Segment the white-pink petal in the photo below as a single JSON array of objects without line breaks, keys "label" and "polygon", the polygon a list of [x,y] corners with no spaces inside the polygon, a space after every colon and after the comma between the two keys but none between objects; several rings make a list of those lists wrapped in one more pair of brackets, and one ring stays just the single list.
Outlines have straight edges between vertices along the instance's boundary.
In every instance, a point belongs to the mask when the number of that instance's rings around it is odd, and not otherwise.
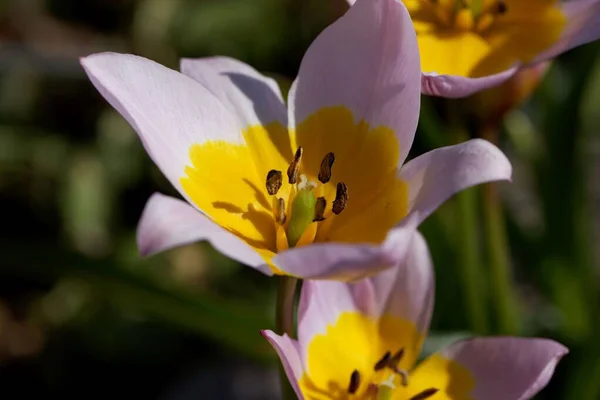
[{"label": "white-pink petal", "polygon": [[[412,237],[406,257],[394,267],[372,277],[353,283],[346,283],[335,281],[321,281],[307,280],[303,284],[298,311],[298,339],[301,349],[305,349],[315,336],[326,332],[328,326],[334,325],[342,313],[354,311],[377,318],[383,315],[392,315],[415,323],[420,334],[426,334],[433,310],[434,290],[434,275],[430,254],[424,239],[417,231]],[[303,361],[307,362],[304,358],[307,354],[302,354]],[[414,349],[414,353],[418,355],[418,349]]]},{"label": "white-pink petal", "polygon": [[487,182],[511,179],[512,167],[508,159],[496,146],[482,139],[474,139],[457,145],[439,148],[424,154],[410,161],[400,168],[399,177],[409,185],[409,217],[417,212],[419,223],[454,194],[469,187]]},{"label": "white-pink petal", "polygon": [[147,59],[133,55],[112,53],[99,53],[81,59],[81,63],[93,84],[107,101],[128,121],[138,134],[148,154],[175,188],[187,199],[180,182],[185,166],[190,164],[189,150],[192,144],[212,139],[220,139],[232,142],[241,142],[243,126],[238,116],[230,112],[221,101],[194,79]]},{"label": "white-pink petal", "polygon": [[224,229],[184,201],[157,193],[150,197],[141,216],[137,232],[138,249],[143,256],[150,255],[176,247],[204,240],[208,241],[219,251],[235,260],[255,268],[268,275],[272,275],[272,271],[265,263],[264,259],[254,250],[232,233]]},{"label": "white-pink petal", "polygon": [[408,12],[403,4],[396,0],[358,0],[341,18],[323,31],[308,49],[302,61],[297,79],[289,95],[290,123],[297,125],[310,115],[323,107],[345,105],[353,112],[356,120],[363,119],[373,126],[384,126],[394,129],[400,144],[400,164],[404,160],[412,144],[418,120],[420,104],[420,61],[415,32]]},{"label": "white-pink petal", "polygon": [[449,98],[459,98],[466,97],[480,91],[500,85],[515,75],[520,69],[515,67],[496,74],[478,78],[472,78],[455,75],[439,74],[432,72],[423,72],[421,79],[421,89],[424,94],[433,96]]},{"label": "white-pink petal", "polygon": [[303,283],[298,310],[298,342],[302,351],[301,356],[304,365],[306,365],[306,350],[314,337],[319,334],[323,334],[327,331],[327,327],[335,324],[342,313],[356,311],[358,310],[349,284],[336,281],[318,281],[306,280]]},{"label": "white-pink petal", "polygon": [[380,245],[363,243],[359,244],[325,242],[327,243],[315,243],[309,246],[294,248],[278,253],[273,259],[274,264],[280,269],[290,275],[306,279],[314,279],[337,280],[347,282],[356,281],[397,265],[405,258],[413,235],[416,231],[417,223],[419,219],[418,212],[404,219],[400,225],[392,229],[388,234],[384,242]]},{"label": "white-pink petal", "polygon": [[[379,316],[386,314],[390,314],[415,323],[418,330],[421,334],[426,334],[430,323],[434,302],[435,284],[433,262],[426,241],[420,233],[416,232],[413,236],[407,256],[398,266],[385,271],[368,279],[372,287],[373,304],[376,308],[364,311],[370,315]],[[363,304],[365,301],[356,301],[357,304]],[[359,293],[366,291],[361,288]]]},{"label": "white-pink petal", "polygon": [[276,351],[285,370],[288,380],[293,388],[299,400],[305,400],[299,387],[298,383],[304,373],[304,369],[302,364],[298,342],[291,338],[286,334],[280,336],[269,330],[264,330],[260,333],[266,338]]},{"label": "white-pink petal", "polygon": [[554,372],[556,366],[560,359],[568,353],[568,349],[559,343],[546,339],[506,337],[488,337],[471,339],[458,342],[450,346],[442,352],[443,356],[452,359],[470,370],[475,382],[475,387],[472,393],[474,400],[526,400],[531,398],[547,385]]},{"label": "white-pink petal", "polygon": [[265,125],[277,121],[287,127],[287,112],[281,92],[276,81],[263,75],[247,64],[229,57],[208,57],[195,59],[182,59],[180,64],[182,73],[191,77],[206,88],[228,108],[231,112],[236,114],[246,126],[260,124]]},{"label": "white-pink petal", "polygon": [[559,39],[555,44],[535,58],[533,62],[537,62],[547,60],[573,48],[600,39],[600,1],[596,0],[572,0],[566,1],[562,0],[560,6],[566,18],[566,26]]}]

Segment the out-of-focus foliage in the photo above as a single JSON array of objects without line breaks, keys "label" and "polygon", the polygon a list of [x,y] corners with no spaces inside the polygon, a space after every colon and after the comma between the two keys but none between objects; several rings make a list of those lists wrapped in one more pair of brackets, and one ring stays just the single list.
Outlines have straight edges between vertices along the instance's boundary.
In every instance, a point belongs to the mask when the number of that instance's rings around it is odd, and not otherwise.
[{"label": "out-of-focus foliage", "polygon": [[[275,282],[224,257],[205,244],[191,245],[146,259],[139,258],[135,244],[135,227],[146,200],[154,191],[177,195],[144,152],[133,130],[103,100],[88,81],[78,63],[78,57],[100,51],[132,52],[176,68],[179,58],[224,55],[236,57],[279,80],[287,90],[305,50],[321,29],[345,11],[344,0],[3,0],[0,7],[0,398],[57,395],[66,397],[105,398],[116,393],[141,398],[187,398],[252,399],[277,398],[275,357],[258,330],[273,327]],[[519,335],[555,337],[572,349],[539,399],[600,399],[599,285],[600,237],[600,49],[595,43],[571,52],[555,62],[532,99],[505,117],[499,142],[515,166],[514,183],[498,185],[504,200],[516,293],[516,328]],[[484,260],[470,282],[482,296],[478,305],[483,319],[475,326],[468,316],[470,290],[462,276],[457,240],[465,226],[456,216],[456,198],[427,220],[422,229],[430,243],[437,271],[437,296],[432,338],[425,349],[433,352],[450,339],[476,333],[503,333],[491,295],[496,283]],[[454,141],[445,119],[449,113],[468,115],[468,103],[425,100],[413,156]],[[485,235],[475,218],[473,249]],[[482,187],[470,190],[478,197]]]}]

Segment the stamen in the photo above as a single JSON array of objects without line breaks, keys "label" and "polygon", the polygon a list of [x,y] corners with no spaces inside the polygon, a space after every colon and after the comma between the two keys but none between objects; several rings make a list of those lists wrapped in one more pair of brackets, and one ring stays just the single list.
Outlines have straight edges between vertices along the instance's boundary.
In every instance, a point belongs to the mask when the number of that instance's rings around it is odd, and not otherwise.
[{"label": "stamen", "polygon": [[355,394],[357,391],[360,385],[360,374],[358,370],[354,370],[351,375],[349,384],[348,389],[348,393],[351,394]]},{"label": "stamen", "polygon": [[326,206],[326,201],[325,197],[319,197],[316,202],[315,209],[315,216],[313,220],[315,222],[319,222],[325,220],[324,213]]},{"label": "stamen", "polygon": [[409,400],[424,400],[432,396],[437,393],[440,390],[436,388],[429,388],[411,397]]},{"label": "stamen", "polygon": [[391,352],[389,351],[387,351],[381,359],[375,364],[374,369],[376,371],[378,371],[388,366],[391,358]]},{"label": "stamen", "polygon": [[330,181],[332,172],[331,169],[335,159],[334,153],[331,152],[326,154],[321,163],[321,164],[318,176],[318,180],[323,183],[326,183]]},{"label": "stamen", "polygon": [[275,219],[280,225],[284,225],[287,219],[285,211],[285,202],[283,198],[279,198],[274,201],[273,207],[273,211]]},{"label": "stamen", "polygon": [[334,200],[332,209],[333,209],[334,214],[338,215],[345,209],[348,199],[348,191],[346,185],[342,182],[338,182],[337,187],[335,200]]},{"label": "stamen", "polygon": [[401,349],[397,351],[391,359],[390,359],[388,364],[392,369],[397,368],[399,363],[403,357],[405,350],[406,349],[402,348]]},{"label": "stamen", "polygon": [[407,371],[396,367],[397,368],[393,368],[393,370],[396,374],[400,375],[401,381],[402,386],[407,387],[409,383],[408,381],[409,379],[409,375]]},{"label": "stamen", "polygon": [[267,175],[266,181],[266,185],[267,191],[270,195],[276,195],[281,187],[282,185],[282,172],[277,170],[270,170]]},{"label": "stamen", "polygon": [[295,153],[293,161],[290,164],[288,168],[287,173],[289,181],[290,184],[294,184],[298,181],[299,165],[302,157],[303,151],[302,147],[300,146]]},{"label": "stamen", "polygon": [[500,15],[505,14],[508,10],[508,8],[505,2],[501,0],[495,4],[494,11],[492,11],[496,14]]}]

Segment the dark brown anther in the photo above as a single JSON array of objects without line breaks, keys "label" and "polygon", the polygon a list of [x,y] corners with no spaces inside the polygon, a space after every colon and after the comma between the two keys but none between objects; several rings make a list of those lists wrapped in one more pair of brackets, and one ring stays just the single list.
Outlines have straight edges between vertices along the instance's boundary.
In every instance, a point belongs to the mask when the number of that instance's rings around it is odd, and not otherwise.
[{"label": "dark brown anther", "polygon": [[336,196],[332,207],[334,214],[338,215],[345,209],[348,199],[348,191],[346,186],[342,181],[337,184]]},{"label": "dark brown anther", "polygon": [[398,367],[398,365],[403,357],[405,351],[403,347],[401,349],[397,351],[389,361],[388,366],[393,369]]},{"label": "dark brown anther", "polygon": [[321,163],[321,164],[318,176],[318,180],[323,183],[326,183],[330,181],[332,172],[332,167],[335,160],[334,153],[330,152],[325,155]]},{"label": "dark brown anther", "polygon": [[495,13],[499,15],[505,14],[508,10],[508,8],[505,2],[503,1],[498,1],[495,6]]},{"label": "dark brown anther", "polygon": [[293,161],[290,164],[288,168],[287,173],[289,181],[290,184],[294,184],[298,181],[299,169],[299,165],[302,157],[303,151],[302,147],[300,146],[295,153]]},{"label": "dark brown anther", "polygon": [[270,195],[276,195],[281,187],[282,185],[282,172],[277,170],[270,170],[267,175],[266,181],[266,185],[267,191]]},{"label": "dark brown anther", "polygon": [[375,364],[374,369],[376,371],[378,371],[388,366],[391,358],[391,352],[389,351],[387,351],[381,359]]},{"label": "dark brown anther", "polygon": [[409,400],[424,400],[429,398],[435,394],[440,390],[436,388],[429,388],[411,397]]},{"label": "dark brown anther", "polygon": [[360,384],[360,374],[358,370],[354,370],[351,375],[349,384],[348,389],[348,393],[350,394],[354,394],[358,391]]},{"label": "dark brown anther", "polygon": [[315,209],[315,215],[313,221],[315,222],[319,222],[325,220],[324,214],[326,206],[326,201],[325,197],[319,197],[316,202]]},{"label": "dark brown anther", "polygon": [[279,198],[274,202],[273,209],[274,216],[276,220],[280,225],[284,225],[286,221],[285,204],[285,202],[283,198]]}]

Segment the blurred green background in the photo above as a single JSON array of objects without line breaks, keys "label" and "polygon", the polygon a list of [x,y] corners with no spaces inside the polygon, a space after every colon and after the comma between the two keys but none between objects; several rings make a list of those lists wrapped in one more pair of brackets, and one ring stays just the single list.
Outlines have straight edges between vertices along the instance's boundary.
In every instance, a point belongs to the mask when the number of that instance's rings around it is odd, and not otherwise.
[{"label": "blurred green background", "polygon": [[[78,63],[78,57],[105,50],[139,54],[177,69],[178,58],[229,54],[276,78],[286,90],[307,47],[318,33],[347,9],[344,0],[0,0],[0,398],[56,395],[65,398],[105,398],[116,395],[163,399],[278,399],[277,369],[274,354],[259,334],[260,328],[273,328],[275,282],[218,254],[206,243],[183,247],[143,260],[137,255],[135,227],[147,198],[155,191],[177,195],[146,155],[133,131],[90,85]],[[454,338],[474,334],[514,334],[555,338],[571,348],[571,353],[560,363],[555,377],[539,399],[600,399],[599,236],[600,232],[600,45],[592,44],[574,50],[554,62],[532,99],[503,116],[497,139],[515,167],[513,183],[496,184],[506,211],[493,223],[501,228],[490,231],[483,223],[488,186],[472,189],[448,202],[422,226],[436,261],[437,293],[433,332],[425,351],[433,351]],[[481,133],[468,123],[458,137],[448,122],[449,114],[469,120],[477,110],[473,103],[424,99],[420,126],[411,156]],[[509,273],[490,267],[508,246]],[[515,281],[510,288],[501,286],[507,278]],[[488,246],[489,232],[496,241]]]}]

